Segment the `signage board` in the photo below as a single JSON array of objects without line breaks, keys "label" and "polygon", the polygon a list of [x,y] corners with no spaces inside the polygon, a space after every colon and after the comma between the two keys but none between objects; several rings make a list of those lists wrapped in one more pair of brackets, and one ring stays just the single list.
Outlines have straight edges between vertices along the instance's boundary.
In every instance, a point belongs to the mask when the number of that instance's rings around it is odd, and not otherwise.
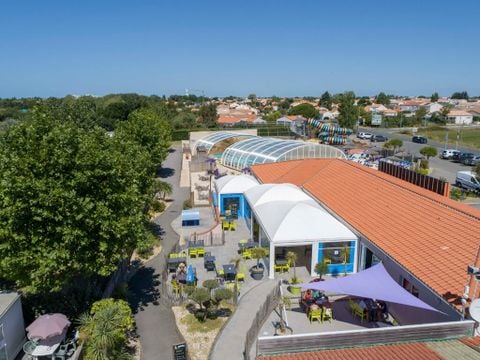
[{"label": "signage board", "polygon": [[186,343],[181,343],[173,345],[173,356],[174,360],[187,360],[187,347]]},{"label": "signage board", "polygon": [[372,126],[380,126],[382,123],[382,115],[380,114],[372,114],[372,118],[371,123]]}]

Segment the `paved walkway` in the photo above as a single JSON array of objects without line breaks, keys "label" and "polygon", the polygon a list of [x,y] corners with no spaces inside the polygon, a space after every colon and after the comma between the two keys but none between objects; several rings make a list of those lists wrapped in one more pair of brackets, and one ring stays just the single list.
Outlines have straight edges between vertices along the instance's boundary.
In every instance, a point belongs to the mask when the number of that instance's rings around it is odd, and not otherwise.
[{"label": "paved walkway", "polygon": [[246,333],[250,328],[257,312],[263,303],[265,298],[273,289],[277,284],[279,280],[262,280],[242,296],[238,306],[217,340],[211,354],[211,360],[240,359],[244,359],[244,344]]},{"label": "paved walkway", "polygon": [[168,156],[159,175],[172,185],[173,191],[171,196],[173,202],[162,215],[157,218],[155,222],[160,226],[163,246],[161,255],[156,257],[143,266],[130,281],[131,298],[130,302],[134,312],[140,341],[142,348],[141,360],[171,359],[172,345],[183,341],[176,325],[174,315],[169,305],[163,303],[159,296],[159,289],[161,278],[160,272],[163,267],[165,260],[163,253],[169,253],[178,242],[178,235],[173,230],[170,225],[175,218],[181,213],[183,202],[189,195],[189,188],[179,187],[182,155],[181,146],[173,146]]}]

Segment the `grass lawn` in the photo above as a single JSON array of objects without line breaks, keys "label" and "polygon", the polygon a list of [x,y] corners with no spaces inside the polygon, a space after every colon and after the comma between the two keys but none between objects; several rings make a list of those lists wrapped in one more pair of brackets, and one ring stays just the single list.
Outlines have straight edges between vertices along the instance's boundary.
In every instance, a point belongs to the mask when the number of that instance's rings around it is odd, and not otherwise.
[{"label": "grass lawn", "polygon": [[[443,143],[445,142],[445,135],[448,131],[448,145],[447,147],[451,148],[455,146],[456,139],[457,135],[457,129],[433,128],[435,129],[419,129],[417,134],[425,136],[430,140],[437,141]],[[459,145],[462,146],[471,148],[480,149],[480,129],[462,129],[459,134]]]}]

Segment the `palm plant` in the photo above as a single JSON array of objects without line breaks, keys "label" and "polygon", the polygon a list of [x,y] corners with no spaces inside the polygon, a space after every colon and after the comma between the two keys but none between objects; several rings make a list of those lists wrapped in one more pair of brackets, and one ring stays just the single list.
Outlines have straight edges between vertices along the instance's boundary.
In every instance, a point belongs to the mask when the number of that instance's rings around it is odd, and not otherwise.
[{"label": "palm plant", "polygon": [[296,262],[298,259],[298,257],[296,253],[292,251],[288,251],[286,255],[286,258],[288,262],[293,268],[294,275],[292,279],[292,283],[297,283],[298,281],[297,277],[296,276]]},{"label": "palm plant", "polygon": [[120,310],[119,306],[114,305],[105,307],[92,314],[85,314],[81,315],[78,321],[80,325],[80,331],[81,337],[85,342],[85,349],[84,358],[88,360],[128,359],[131,359],[131,355],[126,351],[127,335],[125,325],[127,323],[125,319],[125,314]]}]

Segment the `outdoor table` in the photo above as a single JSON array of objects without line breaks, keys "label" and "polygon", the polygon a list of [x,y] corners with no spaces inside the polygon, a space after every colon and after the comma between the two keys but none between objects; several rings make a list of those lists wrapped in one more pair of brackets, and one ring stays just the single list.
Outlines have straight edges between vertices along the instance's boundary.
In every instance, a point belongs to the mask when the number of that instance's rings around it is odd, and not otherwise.
[{"label": "outdoor table", "polygon": [[189,248],[193,248],[204,247],[204,240],[201,240],[197,241],[189,241],[189,245],[188,246]]},{"label": "outdoor table", "polygon": [[288,263],[288,261],[286,259],[282,258],[278,258],[275,260],[275,264],[280,265],[287,265]]},{"label": "outdoor table", "polygon": [[177,281],[183,284],[186,284],[186,277],[187,277],[186,273],[181,273],[176,276]]},{"label": "outdoor table", "polygon": [[215,271],[216,267],[215,266],[215,256],[210,255],[206,255],[204,258],[204,266],[207,271]]},{"label": "outdoor table", "polygon": [[239,243],[239,245],[240,249],[244,249],[253,248],[256,246],[256,243],[252,241],[249,241],[245,243]]},{"label": "outdoor table", "polygon": [[186,265],[186,257],[181,257],[183,258],[171,258],[167,259],[167,264],[169,272],[175,272],[177,268],[180,263],[185,263]]},{"label": "outdoor table", "polygon": [[236,273],[234,265],[230,264],[226,265],[223,265],[224,273],[225,280],[229,281],[234,281],[236,276]]}]

